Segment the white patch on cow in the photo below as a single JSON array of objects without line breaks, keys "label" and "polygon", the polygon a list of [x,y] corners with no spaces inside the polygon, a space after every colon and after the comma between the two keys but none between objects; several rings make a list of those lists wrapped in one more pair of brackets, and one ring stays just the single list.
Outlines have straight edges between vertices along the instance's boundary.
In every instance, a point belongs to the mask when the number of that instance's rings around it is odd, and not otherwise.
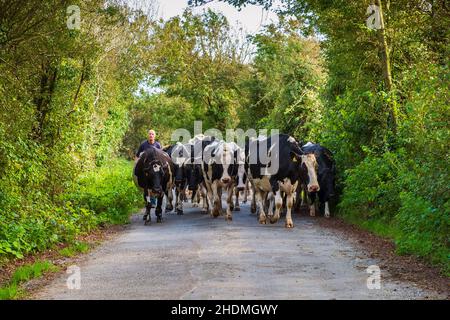
[{"label": "white patch on cow", "polygon": [[208,165],[208,170],[207,175],[208,175],[205,180],[210,181],[208,182],[212,182],[212,176],[213,174],[212,169],[212,165]]},{"label": "white patch on cow", "polygon": [[327,200],[325,203],[325,217],[327,218],[331,217],[330,216],[329,204]]},{"label": "white patch on cow", "polygon": [[259,189],[256,189],[255,193],[256,195],[256,200],[257,208],[259,212],[259,223],[262,224],[266,224],[266,215],[264,211],[264,203],[267,196],[267,192],[263,191]]},{"label": "white patch on cow", "polygon": [[317,178],[317,163],[316,158],[314,154],[309,154],[305,155],[300,156],[302,160],[302,165],[305,164],[307,168],[309,178],[309,182],[307,187],[309,192],[315,191],[319,191],[320,189]]},{"label": "white patch on cow", "polygon": [[227,164],[223,164],[223,171],[222,176],[220,180],[223,181],[228,181],[227,184],[230,182],[231,182],[231,178],[229,174],[228,175],[228,171],[229,165]]},{"label": "white patch on cow", "polygon": [[272,189],[269,178],[271,177],[267,176],[264,176],[261,178],[253,179],[253,181],[255,189],[258,189],[266,192],[270,192]]},{"label": "white patch on cow", "polygon": [[275,200],[275,213],[271,220],[272,224],[278,221],[280,217],[280,212],[282,207],[283,201],[283,192],[286,196],[286,225],[285,223],[286,228],[293,228],[294,226],[292,218],[292,207],[295,200],[295,196],[298,183],[298,180],[293,184],[289,177],[282,180],[284,181],[279,181],[279,189],[276,195]]},{"label": "white patch on cow", "polygon": [[246,187],[245,183],[244,182],[245,166],[243,165],[239,165],[238,170],[238,183],[237,188],[240,189],[245,189]]},{"label": "white patch on cow", "polygon": [[274,223],[278,222],[278,221],[280,218],[280,211],[282,207],[283,203],[283,199],[281,193],[281,189],[279,189],[276,193],[274,201],[275,201],[275,213],[271,219],[272,221],[270,222]]}]

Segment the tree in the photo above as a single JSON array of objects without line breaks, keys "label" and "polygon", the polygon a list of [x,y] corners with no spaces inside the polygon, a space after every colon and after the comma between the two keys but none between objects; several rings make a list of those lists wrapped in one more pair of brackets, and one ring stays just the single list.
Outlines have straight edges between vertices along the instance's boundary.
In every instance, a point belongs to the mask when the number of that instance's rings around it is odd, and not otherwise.
[{"label": "tree", "polygon": [[291,134],[303,140],[311,139],[314,134],[311,130],[320,118],[322,113],[322,107],[319,98],[320,89],[325,79],[323,71],[319,45],[316,40],[304,38],[298,31],[300,23],[294,19],[287,20],[280,16],[280,24],[267,26],[264,31],[254,36],[252,40],[256,47],[256,51],[253,60],[251,77],[242,83],[248,96],[247,101],[243,106],[240,117],[245,127],[254,127],[256,123],[259,128],[276,128],[283,132]]},{"label": "tree", "polygon": [[152,41],[153,57],[151,77],[157,80],[157,85],[164,90],[168,97],[180,96],[193,105],[194,118],[204,120],[204,128],[213,127],[223,130],[228,127],[234,127],[238,122],[236,110],[240,103],[239,93],[236,86],[236,81],[248,71],[245,62],[246,43],[240,43],[229,36],[233,32],[225,17],[210,10],[201,15],[195,15],[187,9],[181,17],[175,17],[164,23],[157,24],[154,29]]}]

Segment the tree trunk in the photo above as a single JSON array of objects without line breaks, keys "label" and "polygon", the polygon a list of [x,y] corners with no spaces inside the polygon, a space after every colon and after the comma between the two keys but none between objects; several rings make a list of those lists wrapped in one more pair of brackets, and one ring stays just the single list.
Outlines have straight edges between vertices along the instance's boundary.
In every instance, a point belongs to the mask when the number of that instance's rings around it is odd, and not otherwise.
[{"label": "tree trunk", "polygon": [[43,71],[41,77],[39,94],[35,97],[34,102],[36,106],[36,119],[37,121],[33,129],[33,135],[34,139],[38,141],[42,141],[44,134],[45,121],[48,113],[50,110],[50,106],[53,94],[55,89],[57,77],[57,69],[52,67],[48,64],[43,66]]},{"label": "tree trunk", "polygon": [[[392,91],[393,87],[392,82],[391,66],[390,59],[389,49],[387,44],[385,27],[383,11],[381,0],[376,0],[375,3],[379,8],[380,22],[380,30],[378,31],[381,50],[382,56],[382,64],[384,81],[386,90],[388,93]],[[395,136],[397,130],[397,113],[395,108],[395,104],[391,102],[388,106],[389,110],[390,120],[390,127]]]},{"label": "tree trunk", "polygon": [[380,26],[379,35],[382,52],[382,60],[384,79],[385,84],[387,91],[392,91],[392,81],[390,61],[389,50],[387,43],[385,29],[383,11],[382,7],[381,0],[376,0],[376,4],[379,8],[380,20]]}]

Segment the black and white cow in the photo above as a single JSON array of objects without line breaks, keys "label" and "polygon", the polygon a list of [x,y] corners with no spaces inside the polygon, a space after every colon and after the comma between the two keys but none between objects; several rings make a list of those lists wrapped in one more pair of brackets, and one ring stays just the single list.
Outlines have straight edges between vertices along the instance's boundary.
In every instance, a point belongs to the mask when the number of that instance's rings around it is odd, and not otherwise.
[{"label": "black and white cow", "polygon": [[316,205],[316,198],[318,197],[320,204],[324,206],[324,217],[330,217],[329,201],[335,194],[335,181],[336,169],[334,160],[331,151],[319,144],[309,142],[303,146],[302,149],[306,154],[314,154],[318,164],[318,181],[320,189],[315,191],[303,187],[304,191],[308,198],[310,207],[310,215],[315,217]]},{"label": "black and white cow", "polygon": [[[234,190],[235,194],[234,211],[240,211],[240,206],[239,197],[241,192],[245,193],[243,194],[244,198],[243,203],[246,203],[248,194],[248,181],[247,174],[245,171],[245,164],[244,162],[244,166],[241,166],[237,169],[242,171],[237,173],[238,174],[235,181]],[[245,151],[241,151],[241,155],[245,158],[245,153],[242,153]]]},{"label": "black and white cow", "polygon": [[305,183],[310,191],[319,191],[319,186],[317,180],[317,163],[314,154],[304,154],[300,146],[294,138],[285,134],[272,135],[271,137],[251,140],[246,140],[246,155],[247,171],[252,184],[255,195],[257,207],[259,214],[259,222],[265,225],[267,220],[266,211],[267,211],[270,223],[276,223],[280,218],[280,212],[283,205],[283,193],[286,197],[286,227],[290,228],[294,227],[291,213],[297,187],[298,183]]},{"label": "black and white cow", "polygon": [[200,134],[191,139],[188,143],[188,145],[190,148],[190,159],[185,164],[185,169],[187,181],[187,186],[189,191],[193,191],[192,192],[191,200],[193,204],[196,199],[196,195],[199,194],[203,201],[202,212],[207,212],[208,210],[207,192],[204,180],[202,167],[203,163],[203,152],[205,148],[216,140],[215,137],[207,136]]},{"label": "black and white cow", "polygon": [[232,200],[233,196],[233,192],[235,185],[240,190],[244,190],[245,187],[243,177],[245,173],[245,158],[244,151],[235,142],[215,141],[205,148],[203,153],[204,161],[202,168],[204,180],[207,191],[207,198],[212,217],[218,217],[222,212],[222,206],[221,197],[223,189],[227,191],[227,199],[226,220],[232,221],[232,211],[234,207]]},{"label": "black and white cow", "polygon": [[147,224],[151,220],[150,213],[151,206],[150,199],[151,195],[157,197],[157,205],[155,210],[155,214],[157,218],[157,222],[162,222],[162,205],[164,194],[167,196],[167,202],[166,209],[172,207],[172,198],[173,176],[174,168],[173,163],[169,156],[163,151],[153,147],[149,147],[146,151],[142,152],[134,167],[134,180],[137,186],[147,195],[146,198],[147,204],[144,219]]},{"label": "black and white cow", "polygon": [[176,200],[176,211],[178,215],[183,215],[183,200],[184,200],[187,183],[186,165],[190,157],[190,146],[177,142],[177,143],[166,148],[163,149],[171,158],[173,162],[174,166],[174,181]]}]

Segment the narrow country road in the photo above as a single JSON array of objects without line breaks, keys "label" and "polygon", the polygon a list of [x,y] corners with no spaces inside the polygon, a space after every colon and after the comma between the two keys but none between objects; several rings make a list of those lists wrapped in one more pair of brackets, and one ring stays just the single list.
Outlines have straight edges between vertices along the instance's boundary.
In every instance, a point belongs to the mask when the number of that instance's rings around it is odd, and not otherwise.
[{"label": "narrow country road", "polygon": [[173,213],[164,215],[164,223],[144,226],[141,215],[133,215],[130,227],[112,241],[105,243],[87,255],[79,265],[81,273],[81,288],[69,290],[66,284],[68,275],[63,273],[50,284],[35,294],[34,299],[417,299],[437,297],[435,293],[422,290],[411,283],[400,282],[381,272],[381,289],[367,289],[368,274],[366,268],[371,265],[376,265],[378,261],[368,258],[363,252],[329,230],[321,228],[314,218],[293,215],[295,228],[288,230],[284,228],[284,217],[277,225],[259,225],[255,215],[250,215],[249,205],[242,205],[241,211],[233,213],[233,223],[228,223],[221,217],[214,219],[185,203],[185,215],[179,216]]}]

